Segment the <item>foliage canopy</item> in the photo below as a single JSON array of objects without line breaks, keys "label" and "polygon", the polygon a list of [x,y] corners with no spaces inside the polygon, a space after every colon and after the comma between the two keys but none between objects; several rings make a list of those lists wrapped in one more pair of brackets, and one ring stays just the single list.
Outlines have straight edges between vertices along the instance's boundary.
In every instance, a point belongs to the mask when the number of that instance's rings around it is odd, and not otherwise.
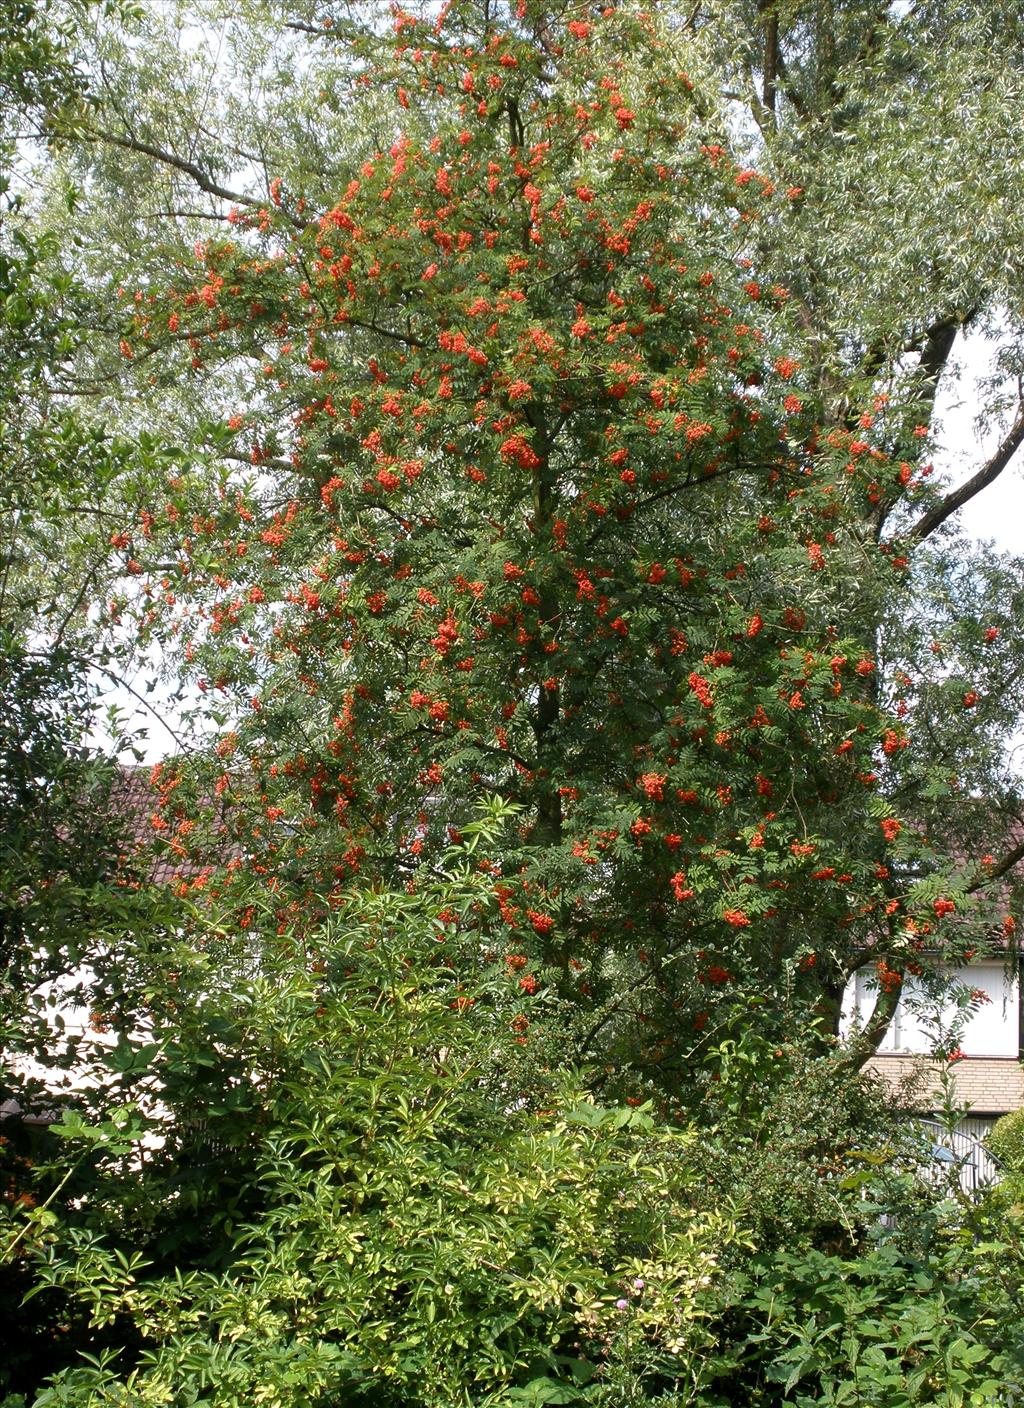
[{"label": "foliage canopy", "polygon": [[[916,1152],[857,1070],[878,1045],[908,973],[934,983],[972,952],[1015,950],[1022,815],[1010,750],[1021,712],[1020,562],[957,536],[957,510],[1005,471],[1024,437],[1024,412],[1006,390],[1020,369],[1019,17],[987,4],[540,7],[464,0],[420,11],[203,2],[179,7],[24,6],[0,27],[0,91],[10,97],[0,242],[4,560],[0,585],[4,1000],[11,1089],[29,1111],[66,1071],[77,1086],[54,1130],[11,1142],[5,1232],[9,1298],[39,1307],[36,1342],[67,1343],[48,1387],[25,1359],[7,1381],[42,1404],[424,1403],[998,1403],[1021,1376],[1019,1236],[1005,1204],[955,1211],[914,1174]],[[130,682],[142,666],[171,690],[182,751],[154,768],[144,811],[154,842],[135,858],[89,825],[106,779],[86,750],[85,668]],[[939,402],[965,332],[985,333],[996,351],[981,410],[999,443],[960,486],[934,474]],[[839,1006],[850,975],[868,968],[880,994],[867,1029],[843,1039]],[[72,984],[91,1015],[71,1036],[46,1022],[44,982]]]}]

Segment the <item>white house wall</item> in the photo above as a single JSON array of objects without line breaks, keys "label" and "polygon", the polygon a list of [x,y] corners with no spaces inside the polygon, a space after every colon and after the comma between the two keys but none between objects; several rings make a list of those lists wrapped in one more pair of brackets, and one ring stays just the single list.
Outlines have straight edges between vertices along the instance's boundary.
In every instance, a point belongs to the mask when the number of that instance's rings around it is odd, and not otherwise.
[{"label": "white house wall", "polygon": [[[880,1054],[928,1055],[940,1044],[957,1045],[964,1056],[1017,1057],[1020,1051],[1019,980],[1000,963],[972,965],[953,974],[957,982],[985,994],[985,1000],[964,1018],[951,998],[940,1002],[925,995],[919,981],[910,976],[905,980],[896,1014],[878,1050]],[[862,1027],[870,1018],[878,998],[877,978],[872,968],[861,970],[848,984],[843,1003],[843,1035],[849,1035],[855,1024]]]}]

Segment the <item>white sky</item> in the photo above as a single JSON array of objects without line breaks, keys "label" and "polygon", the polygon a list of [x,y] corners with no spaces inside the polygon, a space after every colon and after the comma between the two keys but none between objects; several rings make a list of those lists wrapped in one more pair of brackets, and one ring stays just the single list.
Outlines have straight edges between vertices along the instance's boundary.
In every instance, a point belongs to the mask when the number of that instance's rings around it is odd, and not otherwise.
[{"label": "white sky", "polygon": [[[977,383],[987,372],[993,345],[978,334],[963,339],[958,354],[963,373],[940,394],[937,410],[943,424],[942,453],[937,459],[937,468],[948,473],[953,483],[961,483],[975,472],[996,447],[1000,437],[998,428],[979,438],[973,422],[978,402]],[[1024,452],[1018,452],[1017,457],[995,482],[978,495],[960,511],[959,523],[974,538],[994,541],[1001,550],[1018,553],[1024,552]]]}]

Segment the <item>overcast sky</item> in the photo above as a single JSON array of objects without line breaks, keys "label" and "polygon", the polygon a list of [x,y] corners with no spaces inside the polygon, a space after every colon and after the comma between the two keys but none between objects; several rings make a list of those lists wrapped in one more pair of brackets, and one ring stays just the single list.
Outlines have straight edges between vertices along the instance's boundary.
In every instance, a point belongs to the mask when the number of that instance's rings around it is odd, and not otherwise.
[{"label": "overcast sky", "polygon": [[[988,373],[992,345],[976,335],[964,340],[958,353],[963,374],[939,396],[938,413],[943,424],[942,442],[943,450],[937,461],[937,467],[948,473],[953,483],[961,483],[978,469],[999,442],[999,429],[979,439],[974,423],[978,398],[976,391],[978,378]],[[1018,452],[1017,457],[995,482],[984,490],[960,511],[959,522],[973,537],[993,540],[1001,550],[1024,553],[1024,453]]]}]

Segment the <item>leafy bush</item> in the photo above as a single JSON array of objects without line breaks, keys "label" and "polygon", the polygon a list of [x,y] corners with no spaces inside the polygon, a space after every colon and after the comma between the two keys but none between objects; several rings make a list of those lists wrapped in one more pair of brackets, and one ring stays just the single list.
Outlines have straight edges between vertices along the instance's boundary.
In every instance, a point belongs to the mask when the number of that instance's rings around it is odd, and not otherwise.
[{"label": "leafy bush", "polygon": [[[912,1405],[994,1405],[1010,1401],[1003,1393],[1024,1386],[1024,1353],[1011,1302],[984,1290],[982,1265],[966,1248],[953,1242],[911,1251],[884,1237],[855,1256],[837,1256],[804,1248],[754,1257],[734,1281],[736,1297],[719,1349],[721,1396],[711,1388],[701,1400],[702,1408],[720,1408],[741,1402],[751,1408],[773,1408],[777,1405],[869,1405],[873,1408],[908,1408]],[[978,1314],[983,1305],[994,1311],[1001,1299],[1001,1316]]]},{"label": "leafy bush", "polygon": [[1010,1173],[1024,1174],[1024,1110],[1019,1110],[1004,1116],[997,1121],[987,1140],[988,1147]]},{"label": "leafy bush", "polygon": [[268,1405],[272,1408],[495,1408],[570,1402],[603,1408],[866,1403],[883,1408],[997,1402],[992,1385],[1019,1380],[1024,1349],[1016,1324],[1021,1254],[994,1205],[973,1230],[943,1220],[938,1195],[902,1172],[885,1114],[870,1086],[853,1084],[839,1066],[746,1034],[713,1055],[702,1131],[658,1120],[649,1105],[599,1103],[592,1093],[607,1073],[560,1070],[551,1055],[558,1003],[535,993],[528,1024],[517,974],[487,944],[488,881],[471,854],[501,817],[470,826],[449,858],[450,877],[418,893],[356,893],[331,923],[308,932],[222,927],[131,942],[137,1030],[96,1051],[93,1083],[57,1128],[64,1144],[35,1175],[63,1198],[12,1213],[19,1275],[36,1277],[28,1307],[58,1304],[74,1345],[33,1408]]},{"label": "leafy bush", "polygon": [[[311,941],[317,957],[298,965],[291,944],[258,960],[258,972],[231,974],[224,954],[195,952],[191,970],[174,973],[174,997],[127,1059],[123,1043],[108,1053],[113,1085],[139,1094],[152,1148],[128,1161],[116,1150],[97,1161],[94,1185],[57,1226],[41,1223],[33,1236],[41,1286],[60,1291],[86,1312],[93,1332],[118,1324],[125,1350],[99,1353],[62,1372],[37,1400],[39,1407],[108,1404],[307,1405],[311,1404],[436,1405],[596,1401],[627,1362],[639,1380],[692,1378],[705,1345],[701,1299],[734,1232],[726,1213],[694,1209],[689,1132],[656,1126],[647,1109],[601,1107],[572,1075],[545,1075],[543,1104],[511,1086],[495,1101],[488,1075],[519,1042],[518,986],[482,953],[471,916],[481,890],[465,877],[431,896],[371,895]],[[164,1100],[205,1119],[215,1191],[208,1203],[191,1183],[180,1192],[175,1169],[194,1142]],[[236,1186],[229,1205],[215,1169],[228,1159]],[[210,1075],[218,1057],[233,1074],[229,1083]],[[439,925],[439,908],[468,922]],[[174,1220],[190,1224],[174,1244]]]}]

